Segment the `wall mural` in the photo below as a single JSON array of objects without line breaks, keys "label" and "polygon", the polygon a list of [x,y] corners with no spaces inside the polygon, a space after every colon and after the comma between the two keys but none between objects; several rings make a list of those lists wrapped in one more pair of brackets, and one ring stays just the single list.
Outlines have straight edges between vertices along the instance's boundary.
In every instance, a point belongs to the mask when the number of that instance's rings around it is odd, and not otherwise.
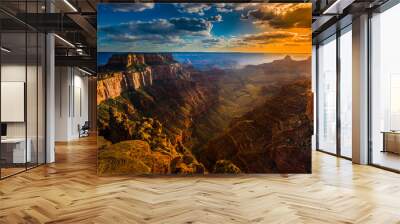
[{"label": "wall mural", "polygon": [[206,4],[202,3],[132,3],[119,4],[98,4],[98,79],[97,96],[98,118],[98,171],[100,175],[129,174],[199,174],[222,173],[236,174],[243,173],[311,173],[311,138],[313,131],[313,107],[311,85],[311,4],[235,3]]}]

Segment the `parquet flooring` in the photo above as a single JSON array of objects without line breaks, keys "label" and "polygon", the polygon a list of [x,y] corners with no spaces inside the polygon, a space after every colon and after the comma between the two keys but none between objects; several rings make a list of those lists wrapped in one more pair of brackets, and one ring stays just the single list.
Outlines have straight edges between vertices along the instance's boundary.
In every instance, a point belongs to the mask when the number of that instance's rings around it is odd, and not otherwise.
[{"label": "parquet flooring", "polygon": [[340,159],[321,153],[313,152],[313,175],[242,175],[237,177],[229,176],[183,177],[97,177],[96,172],[96,147],[94,138],[87,138],[80,141],[57,145],[57,163],[43,166],[4,180],[0,181],[0,223],[158,223],[308,223],[400,223],[400,175],[368,166],[352,165],[350,161]]}]

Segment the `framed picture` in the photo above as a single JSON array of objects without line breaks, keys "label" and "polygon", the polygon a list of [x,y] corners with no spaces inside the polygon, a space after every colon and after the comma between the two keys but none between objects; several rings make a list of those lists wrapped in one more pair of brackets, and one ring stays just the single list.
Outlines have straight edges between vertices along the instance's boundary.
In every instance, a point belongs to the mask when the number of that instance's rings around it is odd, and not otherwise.
[{"label": "framed picture", "polygon": [[313,96],[311,90],[311,3],[110,3],[98,4],[98,78],[97,96],[98,118],[98,171],[100,175],[123,174],[180,174],[307,173],[311,173],[311,138],[313,131]]}]

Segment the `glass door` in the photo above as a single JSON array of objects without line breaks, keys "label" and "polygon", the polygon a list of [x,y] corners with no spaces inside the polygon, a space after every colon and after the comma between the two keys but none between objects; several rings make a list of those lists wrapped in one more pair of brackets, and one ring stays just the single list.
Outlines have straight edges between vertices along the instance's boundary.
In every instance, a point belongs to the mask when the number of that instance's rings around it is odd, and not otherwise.
[{"label": "glass door", "polygon": [[25,32],[3,32],[1,35],[2,56],[1,57],[1,107],[1,127],[2,131],[1,142],[1,174],[3,178],[26,170],[26,163],[31,161],[31,151],[26,150],[29,145],[26,140],[27,138],[26,112],[27,68],[26,64],[27,56],[27,37]]},{"label": "glass door", "polygon": [[[46,58],[45,47],[46,42],[45,35],[21,20],[16,19],[8,14],[0,13],[0,45],[1,49],[0,60],[0,91],[1,89],[0,106],[1,139],[0,150],[0,179],[4,178],[37,166],[41,164],[45,163],[45,62]],[[5,6],[10,10],[14,10],[21,18],[28,13],[40,13],[44,12],[44,1],[11,1],[0,3],[0,7]],[[2,22],[7,19],[7,23]]]}]

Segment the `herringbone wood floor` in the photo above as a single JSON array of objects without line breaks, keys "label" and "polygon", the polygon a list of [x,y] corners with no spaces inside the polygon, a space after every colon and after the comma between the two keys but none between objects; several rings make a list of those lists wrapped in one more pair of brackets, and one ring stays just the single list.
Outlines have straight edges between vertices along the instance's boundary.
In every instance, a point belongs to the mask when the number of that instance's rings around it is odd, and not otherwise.
[{"label": "herringbone wood floor", "polygon": [[175,223],[326,223],[400,223],[400,175],[384,171],[373,167],[353,165],[348,161],[317,152],[313,153],[313,175],[244,175],[237,177],[100,177],[96,176],[96,150],[94,138],[88,138],[82,141],[57,145],[57,163],[37,168],[22,174],[0,181],[0,223]]}]

